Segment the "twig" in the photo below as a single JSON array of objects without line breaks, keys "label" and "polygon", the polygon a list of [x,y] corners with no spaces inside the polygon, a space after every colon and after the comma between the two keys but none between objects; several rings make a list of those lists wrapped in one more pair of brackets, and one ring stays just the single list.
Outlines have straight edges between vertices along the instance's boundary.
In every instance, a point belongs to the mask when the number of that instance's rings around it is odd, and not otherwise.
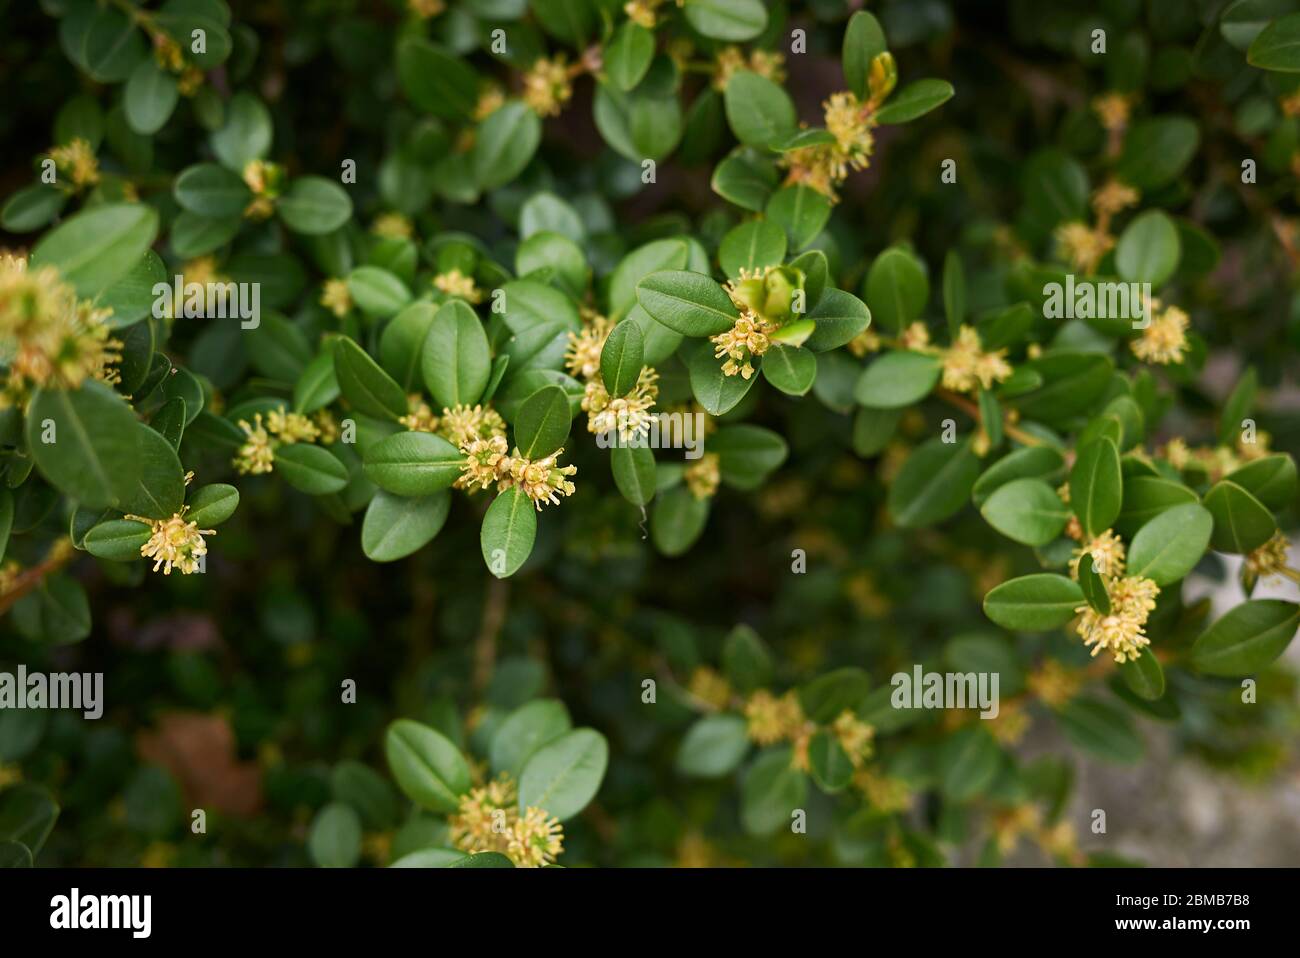
[{"label": "twig", "polygon": [[483,613],[478,634],[475,640],[474,688],[479,694],[485,690],[490,679],[495,665],[497,639],[505,618],[509,593],[509,581],[493,576],[488,582]]}]

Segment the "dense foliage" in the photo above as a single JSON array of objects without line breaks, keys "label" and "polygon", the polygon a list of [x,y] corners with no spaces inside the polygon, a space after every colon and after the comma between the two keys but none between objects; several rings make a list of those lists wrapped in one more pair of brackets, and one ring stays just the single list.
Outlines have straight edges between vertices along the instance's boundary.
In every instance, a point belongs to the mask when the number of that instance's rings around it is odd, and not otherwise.
[{"label": "dense foliage", "polygon": [[[1144,728],[1170,727],[1182,749],[1243,776],[1266,779],[1293,757],[1297,687],[1279,659],[1300,624],[1300,604],[1252,596],[1259,581],[1285,577],[1300,421],[1286,398],[1300,326],[1295,294],[1300,131],[1300,5],[1284,0],[994,3],[713,0],[324,0],[272,3],[214,0],[0,0],[6,110],[0,282],[0,606],[5,667],[105,673],[103,718],[50,710],[0,710],[0,858],[12,864],[633,865],[994,863],[1034,848],[1061,865],[1112,860],[1087,796],[1071,797],[1075,755],[1141,762]],[[994,708],[927,698],[900,708],[896,674],[996,675]],[[1239,591],[1226,614],[1183,592],[1191,574]]]}]

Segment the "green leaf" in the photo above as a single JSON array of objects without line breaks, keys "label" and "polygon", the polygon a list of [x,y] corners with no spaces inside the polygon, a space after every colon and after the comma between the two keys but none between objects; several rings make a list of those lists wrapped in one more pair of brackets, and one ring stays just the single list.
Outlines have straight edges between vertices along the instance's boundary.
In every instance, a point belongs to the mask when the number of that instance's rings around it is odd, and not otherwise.
[{"label": "green leaf", "polygon": [[1150,283],[1157,289],[1176,272],[1181,254],[1181,246],[1178,232],[1172,220],[1160,210],[1148,210],[1131,221],[1120,236],[1115,253],[1116,270],[1124,281]]},{"label": "green leaf", "polygon": [[569,732],[539,749],[525,763],[519,781],[519,807],[521,811],[531,807],[541,808],[562,822],[574,817],[588,805],[598,791],[608,763],[608,743],[600,733],[592,729],[580,728]]},{"label": "green leaf", "polygon": [[1088,698],[1075,698],[1066,704],[1056,715],[1067,737],[1079,747],[1112,761],[1130,763],[1138,761],[1142,756],[1143,746],[1127,713],[1108,703]]},{"label": "green leaf", "polygon": [[1048,573],[1039,573],[1013,579],[998,585],[985,596],[983,604],[984,612],[993,623],[1015,631],[1047,631],[1068,623],[1085,600],[1078,584],[1064,576]]},{"label": "green leaf", "polygon": [[1091,554],[1086,553],[1079,558],[1077,564],[1078,580],[1080,588],[1090,606],[1103,615],[1110,615],[1111,603],[1106,584],[1098,568],[1097,561]]},{"label": "green leaf", "polygon": [[217,483],[199,487],[189,494],[186,518],[201,528],[218,525],[230,518],[237,509],[240,499],[240,495],[237,489],[230,485]]},{"label": "green leaf", "polygon": [[943,773],[941,788],[944,797],[950,801],[960,803],[967,802],[986,791],[996,777],[1000,767],[1002,756],[996,742],[984,728],[977,723],[965,727],[952,734],[944,744],[940,758]]},{"label": "green leaf", "polygon": [[877,121],[882,125],[903,123],[917,118],[935,109],[951,98],[955,92],[953,86],[944,80],[930,78],[915,81],[896,93],[887,104],[877,112]]},{"label": "green leaf", "polygon": [[814,734],[808,746],[809,771],[820,788],[829,793],[835,793],[843,790],[851,781],[853,769],[852,762],[833,732],[823,729]]},{"label": "green leaf", "polygon": [[796,184],[781,188],[771,195],[766,204],[765,214],[771,222],[784,229],[794,250],[800,250],[816,239],[828,222],[831,210],[830,201],[825,195],[803,184]]},{"label": "green leaf", "polygon": [[274,454],[274,468],[290,486],[310,495],[324,495],[341,491],[349,482],[347,469],[339,459],[325,449],[314,445],[296,443],[278,446]]},{"label": "green leaf", "polygon": [[1252,41],[1247,51],[1247,63],[1261,69],[1290,73],[1300,72],[1300,13],[1291,13],[1268,24]]},{"label": "green leaf", "polygon": [[19,633],[30,640],[46,645],[64,645],[81,641],[90,634],[91,618],[88,599],[84,589],[79,583],[65,575],[56,574],[45,578],[37,589],[18,600],[11,611],[11,620]]},{"label": "green leaf", "polygon": [[170,117],[179,99],[179,92],[176,79],[157,65],[151,57],[140,61],[132,72],[124,88],[123,103],[126,120],[133,131],[141,135],[150,136],[162,128]]},{"label": "green leaf", "polygon": [[222,164],[240,175],[249,162],[263,158],[268,154],[272,140],[273,128],[270,114],[265,105],[254,95],[244,91],[234,95],[227,108],[225,122],[221,129],[211,134],[209,141],[214,153]]},{"label": "green leaf", "polygon": [[854,400],[868,408],[895,409],[914,405],[930,393],[938,382],[942,371],[942,363],[939,357],[907,350],[896,350],[881,355],[864,370],[854,389]]},{"label": "green leaf", "polygon": [[1004,484],[991,494],[980,509],[981,513],[991,526],[1012,540],[1031,546],[1042,546],[1056,539],[1064,529],[1070,513],[1051,486],[1039,478],[1019,478]]},{"label": "green leaf", "polygon": [[129,77],[137,63],[147,55],[142,34],[134,21],[117,8],[99,7],[86,28],[80,52],[81,61],[92,78],[101,83],[120,83]]},{"label": "green leaf", "polygon": [[652,451],[646,446],[633,446],[619,445],[611,448],[611,467],[616,486],[625,499],[637,506],[646,506],[653,498],[655,493],[656,471],[656,462]]},{"label": "green leaf", "polygon": [[167,519],[180,511],[185,497],[185,473],[172,443],[155,429],[138,422],[136,426],[139,436],[140,471],[133,491],[123,506],[123,511],[152,519]]},{"label": "green leaf", "polygon": [[1248,367],[1242,375],[1224,404],[1219,423],[1219,440],[1222,445],[1235,446],[1245,426],[1244,420],[1250,413],[1255,401],[1257,390],[1257,375],[1254,367]]},{"label": "green leaf", "polygon": [[571,414],[568,399],[560,386],[546,386],[529,396],[520,407],[514,422],[515,444],[524,457],[535,461],[546,457],[560,449],[567,440],[571,424]]},{"label": "green leaf", "polygon": [[295,383],[293,399],[295,411],[306,414],[318,411],[336,400],[340,394],[333,353],[328,346],[310,360]]},{"label": "green leaf", "polygon": [[388,765],[401,791],[419,806],[434,812],[453,813],[459,808],[459,797],[470,789],[472,782],[469,768],[463,756],[453,743],[434,729],[414,721],[404,719],[393,722],[388,728],[385,738],[385,749]]},{"label": "green leaf", "polygon": [[1270,511],[1252,495],[1240,486],[1228,480],[1220,480],[1205,494],[1204,505],[1213,516],[1214,528],[1211,540],[1214,549],[1223,552],[1246,554],[1268,541],[1276,531],[1276,524]]},{"label": "green leaf", "polygon": [[707,441],[707,451],[719,456],[719,468],[722,481],[735,488],[749,491],[758,488],[771,472],[778,468],[788,456],[788,446],[783,437],[769,429],[750,424],[726,425]]},{"label": "green leaf", "polygon": [[307,840],[308,851],[314,863],[319,867],[352,868],[360,861],[362,849],[362,825],[357,812],[348,805],[338,802],[332,802],[321,809],[313,821]]},{"label": "green leaf", "polygon": [[351,406],[361,413],[383,419],[396,420],[407,414],[407,398],[401,387],[353,340],[340,335],[333,343],[334,366],[341,393]]},{"label": "green leaf", "polygon": [[1273,454],[1247,463],[1226,476],[1227,480],[1246,490],[1268,509],[1278,511],[1284,509],[1294,500],[1297,487],[1297,469],[1294,461],[1289,454]]},{"label": "green leaf", "polygon": [[33,858],[39,853],[52,830],[60,812],[60,808],[46,789],[35,784],[19,783],[0,792],[0,839],[20,843],[28,849]]},{"label": "green leaf", "polygon": [[74,286],[79,296],[92,298],[116,282],[138,264],[155,239],[158,229],[158,213],[145,203],[99,205],[82,211],[66,219],[42,238],[35,246],[30,257],[31,267],[54,266],[59,270],[61,278]]},{"label": "green leaf", "polygon": [[869,97],[869,82],[871,62],[877,55],[886,51],[887,43],[883,30],[875,16],[860,9],[850,17],[844,33],[842,44],[842,64],[847,88],[863,101]]},{"label": "green leaf", "polygon": [[685,734],[678,749],[675,763],[677,771],[684,776],[699,778],[720,778],[733,772],[740,764],[749,750],[747,723],[743,717],[731,714],[714,714],[698,719]]},{"label": "green leaf", "polygon": [[1169,183],[1178,177],[1196,153],[1200,138],[1198,126],[1194,120],[1181,116],[1157,116],[1137,121],[1125,134],[1123,150],[1115,170],[1119,179],[1146,194]]},{"label": "green leaf", "polygon": [[141,549],[151,537],[152,533],[148,524],[132,520],[110,520],[96,525],[85,535],[84,544],[86,551],[99,558],[116,561],[127,561],[141,558]]},{"label": "green leaf", "polygon": [[689,550],[702,533],[710,511],[710,500],[697,498],[683,485],[678,485],[657,496],[651,515],[651,537],[658,551],[668,557],[680,556]]},{"label": "green leaf", "polygon": [[764,354],[762,369],[763,376],[776,388],[787,395],[800,396],[805,395],[813,385],[817,372],[817,356],[808,349],[777,343]]},{"label": "green leaf", "polygon": [[896,334],[918,317],[928,301],[929,287],[923,266],[913,254],[900,247],[891,247],[876,257],[868,273],[865,289],[866,302],[875,318],[887,332]]},{"label": "green leaf", "polygon": [[695,337],[713,336],[730,329],[740,315],[723,288],[709,277],[699,273],[679,270],[666,270],[653,273],[641,280],[636,289],[637,301],[655,320],[683,335]]},{"label": "green leaf", "polygon": [[1123,493],[1123,506],[1115,527],[1124,537],[1132,536],[1144,525],[1163,512],[1178,505],[1199,503],[1199,499],[1194,491],[1180,483],[1154,476],[1134,475],[1125,479]]},{"label": "green leaf", "polygon": [[1014,450],[994,463],[979,476],[972,489],[973,500],[977,506],[981,506],[995,490],[1004,484],[1018,478],[1037,478],[1046,479],[1055,475],[1064,467],[1064,459],[1059,451],[1049,446],[1041,445],[1025,447]]},{"label": "green leaf", "polygon": [[720,416],[734,408],[746,395],[757,380],[757,375],[746,379],[741,375],[726,375],[723,371],[722,361],[714,357],[712,349],[705,344],[691,353],[686,359],[692,392],[696,399],[711,416]]},{"label": "green leaf", "polygon": [[189,167],[177,177],[173,190],[176,200],[182,208],[204,217],[219,218],[239,216],[254,196],[240,176],[215,163],[204,163]]},{"label": "green leaf", "polygon": [[846,710],[856,711],[870,692],[870,681],[866,672],[860,668],[843,667],[819,676],[799,688],[798,693],[802,708],[809,719],[818,724],[828,724]]},{"label": "green leaf", "polygon": [[41,183],[21,189],[12,194],[6,201],[0,214],[0,226],[9,232],[18,233],[33,232],[49,224],[65,206],[69,198],[67,194],[53,186]]},{"label": "green leaf", "polygon": [[616,325],[610,333],[602,350],[600,361],[601,376],[610,398],[622,397],[631,391],[637,382],[643,365],[644,341],[640,328],[634,322],[623,322]]},{"label": "green leaf", "polygon": [[1147,577],[1162,587],[1178,581],[1188,574],[1204,554],[1210,541],[1215,521],[1210,511],[1195,503],[1188,503],[1165,510],[1142,526],[1132,540],[1126,563],[1126,575]]},{"label": "green leaf", "polygon": [[54,486],[82,505],[93,508],[121,507],[134,496],[137,482],[141,474],[139,424],[131,410],[110,388],[96,381],[89,381],[76,391],[37,390],[27,410],[27,445],[38,469]]},{"label": "green leaf", "polygon": [[947,443],[936,437],[916,448],[906,460],[889,490],[887,501],[889,513],[897,524],[906,528],[917,528],[935,524],[955,514],[966,504],[980,469],[980,461],[970,447],[970,442]]},{"label": "green leaf", "polygon": [[849,292],[827,287],[807,317],[815,321],[816,329],[803,345],[812,352],[825,352],[846,344],[869,327],[871,320],[871,313],[865,303]]},{"label": "green leaf", "polygon": [[761,0],[687,0],[684,7],[685,16],[690,25],[703,36],[723,41],[742,42],[751,40],[760,35],[767,26],[768,16]]},{"label": "green leaf", "polygon": [[637,287],[640,281],[652,273],[659,271],[685,269],[690,258],[690,248],[684,239],[667,239],[653,241],[637,248],[622,258],[610,278],[608,294],[608,308],[610,317],[620,321],[625,316],[638,304]]},{"label": "green leaf", "polygon": [[459,477],[465,457],[454,445],[441,436],[425,432],[400,432],[384,438],[368,447],[364,455],[365,476],[382,489],[399,496],[428,496],[452,486]]},{"label": "green leaf", "polygon": [[494,772],[504,771],[517,780],[528,760],[542,747],[558,739],[571,730],[572,724],[566,707],[561,701],[553,699],[539,699],[527,703],[514,710],[501,722],[493,735],[490,748],[490,763]]},{"label": "green leaf", "polygon": [[752,149],[742,148],[723,159],[716,167],[711,179],[711,188],[722,198],[744,209],[760,212],[765,209],[768,198],[777,185],[778,179],[777,171],[771,162]]},{"label": "green leaf", "polygon": [[428,302],[415,302],[404,309],[386,325],[380,339],[379,358],[381,365],[407,393],[418,391],[422,378],[423,345],[439,308]]},{"label": "green leaf", "polygon": [[417,36],[408,35],[398,42],[396,64],[400,84],[407,97],[418,107],[443,119],[455,121],[466,119],[473,114],[479,95],[480,79],[467,60]]},{"label": "green leaf", "polygon": [[607,76],[614,85],[625,92],[633,89],[645,75],[654,56],[655,44],[653,32],[628,19],[621,25],[605,48],[602,59]]},{"label": "green leaf", "polygon": [[521,101],[511,101],[496,110],[479,125],[472,154],[472,159],[479,187],[484,190],[496,189],[516,179],[531,160],[540,143],[542,128],[541,119]]},{"label": "green leaf", "polygon": [[742,270],[754,270],[780,264],[784,258],[787,245],[787,237],[783,229],[775,223],[765,219],[753,219],[739,225],[728,232],[719,246],[719,261],[724,273],[733,278],[739,277]]},{"label": "green leaf", "polygon": [[367,507],[362,527],[361,538],[363,553],[374,562],[388,562],[403,558],[419,550],[437,535],[445,523],[450,507],[451,495],[445,491],[423,496],[407,497],[382,489],[374,495]]},{"label": "green leaf", "polygon": [[352,204],[348,193],[337,183],[319,176],[307,176],[293,181],[288,189],[278,202],[277,209],[280,218],[291,231],[305,235],[321,235],[330,233],[342,227],[352,215]]},{"label": "green leaf", "polygon": [[725,112],[732,131],[741,142],[750,146],[763,147],[795,130],[797,119],[794,104],[781,86],[768,79],[748,70],[738,70],[731,76],[724,94]]},{"label": "green leaf", "polygon": [[769,836],[791,825],[793,811],[804,806],[807,792],[807,779],[804,774],[791,766],[789,746],[784,746],[764,751],[745,773],[741,787],[741,821],[746,832],[757,837]]},{"label": "green leaf", "polygon": [[725,638],[723,646],[723,666],[727,678],[734,688],[745,693],[764,687],[770,683],[774,667],[771,654],[760,636],[749,626],[741,624],[734,627]]},{"label": "green leaf", "polygon": [[1292,640],[1300,623],[1300,605],[1276,599],[1248,600],[1232,609],[1196,639],[1191,651],[1191,660],[1194,667],[1204,674],[1234,677],[1256,673],[1279,657]]},{"label": "green leaf", "polygon": [[412,300],[411,292],[400,278],[386,269],[369,265],[356,268],[347,276],[347,287],[353,301],[367,316],[384,319],[394,316]]},{"label": "green leaf", "polygon": [[1119,672],[1128,688],[1145,701],[1156,701],[1164,695],[1166,685],[1163,669],[1149,646],[1144,646],[1137,659],[1132,659],[1119,665]]},{"label": "green leaf", "polygon": [[535,505],[519,486],[514,486],[497,495],[488,509],[481,528],[481,551],[489,571],[498,578],[505,578],[514,574],[530,555],[536,535],[537,523]]},{"label": "green leaf", "polygon": [[1069,486],[1071,506],[1078,517],[1088,538],[1096,537],[1112,526],[1121,509],[1123,482],[1117,447],[1109,438],[1104,437],[1090,443],[1079,451],[1077,460],[1070,473]]},{"label": "green leaf", "polygon": [[487,337],[481,322],[471,308],[461,301],[451,301],[443,305],[434,316],[421,351],[421,368],[425,384],[439,405],[448,408],[458,405],[472,405],[480,400],[491,370],[491,356]]}]

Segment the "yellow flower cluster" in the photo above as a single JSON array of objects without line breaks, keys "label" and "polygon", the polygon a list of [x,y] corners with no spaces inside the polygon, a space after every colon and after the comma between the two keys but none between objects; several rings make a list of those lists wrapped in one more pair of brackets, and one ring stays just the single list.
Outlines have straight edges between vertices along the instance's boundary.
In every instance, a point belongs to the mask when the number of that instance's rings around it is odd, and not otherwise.
[{"label": "yellow flower cluster", "polygon": [[534,461],[522,456],[516,448],[512,454],[507,455],[508,445],[505,437],[499,435],[470,441],[461,448],[467,457],[462,466],[462,473],[454,485],[467,490],[486,489],[495,484],[500,493],[517,486],[532,500],[539,512],[543,503],[558,504],[561,497],[567,497],[575,493],[575,486],[567,477],[576,474],[576,465],[558,466],[558,458],[564,453],[562,448],[542,459]]},{"label": "yellow flower cluster", "polygon": [[443,12],[446,8],[445,0],[407,0],[408,10],[419,19],[430,19]]},{"label": "yellow flower cluster", "polygon": [[1247,555],[1245,559],[1245,570],[1249,581],[1253,582],[1258,579],[1278,576],[1282,576],[1300,582],[1300,574],[1287,566],[1289,546],[1289,542],[1283,533],[1277,531],[1270,539]]},{"label": "yellow flower cluster", "polygon": [[1059,226],[1055,233],[1055,238],[1060,255],[1077,271],[1089,275],[1094,272],[1102,259],[1114,245],[1114,238],[1105,230],[1091,227],[1080,221],[1070,221]]},{"label": "yellow flower cluster", "polygon": [[371,226],[371,233],[384,238],[397,239],[410,239],[413,235],[413,226],[410,220],[402,214],[395,212],[388,212],[376,217]]},{"label": "yellow flower cluster", "polygon": [[1028,675],[1027,684],[1029,691],[1045,704],[1051,707],[1061,707],[1078,693],[1081,683],[1079,676],[1054,659],[1046,659],[1040,666]]},{"label": "yellow flower cluster", "polygon": [[263,220],[268,218],[274,213],[275,201],[279,196],[284,182],[284,169],[277,164],[259,159],[248,161],[243,170],[243,180],[254,195],[242,214],[245,218],[253,220]]},{"label": "yellow flower cluster", "polygon": [[146,29],[150,32],[153,45],[155,61],[161,69],[177,75],[178,92],[187,98],[195,95],[203,84],[204,73],[198,66],[186,63],[181,46],[166,33],[149,25],[146,20]]},{"label": "yellow flower cluster", "polygon": [[874,147],[875,109],[874,100],[863,104],[852,92],[838,92],[822,103],[826,128],[834,138],[834,142],[817,144],[788,151],[782,155],[780,162],[788,170],[786,182],[792,184],[802,183],[820,192],[834,202],[838,201],[837,189],[851,170],[862,170],[868,166]]},{"label": "yellow flower cluster", "polygon": [[760,746],[771,745],[784,740],[792,740],[801,735],[808,723],[795,690],[788,691],[778,698],[766,690],[758,690],[751,695],[744,705],[743,713],[747,723],[747,732],[750,739]]},{"label": "yellow flower cluster", "polygon": [[506,426],[504,420],[494,409],[477,404],[471,407],[463,403],[450,408],[444,407],[436,432],[461,450],[475,440],[498,438],[504,438],[506,434]]},{"label": "yellow flower cluster", "polygon": [[559,54],[553,59],[539,58],[523,76],[523,101],[542,118],[558,115],[565,104],[572,98],[573,90],[569,70],[566,66],[564,54]]},{"label": "yellow flower cluster", "polygon": [[54,147],[49,152],[49,158],[54,161],[57,173],[71,182],[73,192],[97,184],[100,179],[98,163],[93,149],[85,139],[77,137],[66,144]]},{"label": "yellow flower cluster", "polygon": [[472,276],[464,275],[459,268],[452,268],[446,272],[437,274],[432,281],[433,286],[449,297],[459,298],[472,305],[480,303],[483,298],[482,292],[477,287]]},{"label": "yellow flower cluster", "polygon": [[874,727],[863,722],[852,710],[845,709],[831,724],[831,729],[836,736],[841,746],[855,769],[861,767],[873,753]]},{"label": "yellow flower cluster", "polygon": [[314,420],[302,414],[275,408],[264,417],[262,413],[255,414],[252,425],[246,420],[239,420],[238,425],[245,435],[245,440],[233,458],[233,467],[242,475],[258,475],[273,472],[274,451],[281,444],[331,442],[338,437],[337,425],[325,410],[320,412]]},{"label": "yellow flower cluster", "polygon": [[978,387],[988,390],[995,383],[1005,381],[1014,372],[1005,358],[1006,350],[984,351],[978,332],[971,327],[962,325],[959,329],[956,341],[942,353],[942,387],[958,392],[974,393]]},{"label": "yellow flower cluster", "polygon": [[125,518],[146,523],[151,527],[151,537],[141,548],[141,556],[155,560],[153,571],[157,571],[161,567],[165,575],[169,575],[174,567],[186,575],[194,573],[199,568],[199,559],[207,553],[204,535],[215,535],[215,530],[198,528],[197,523],[184,519],[189,506],[183,506],[181,511],[166,519],[151,519],[129,514]]},{"label": "yellow flower cluster", "polygon": [[[1141,331],[1141,335],[1129,343],[1134,355],[1142,361],[1155,364],[1177,364],[1183,361],[1188,344],[1186,333],[1189,326],[1189,318],[1184,311],[1175,306],[1161,308],[1158,315],[1153,315],[1147,327]],[[1152,301],[1151,309],[1154,314],[1160,304]]]},{"label": "yellow flower cluster", "polygon": [[592,313],[579,332],[568,333],[569,342],[565,355],[565,365],[569,373],[582,380],[590,380],[598,375],[600,368],[600,358],[606,341],[615,324],[606,317]]},{"label": "yellow flower cluster", "polygon": [[706,666],[701,666],[694,670],[688,682],[687,690],[691,696],[715,709],[725,709],[731,700],[731,688],[726,679],[715,670]]},{"label": "yellow flower cluster", "polygon": [[1152,580],[1142,577],[1124,577],[1104,580],[1110,603],[1110,613],[1101,613],[1089,606],[1082,606],[1075,611],[1082,613],[1076,629],[1095,657],[1103,648],[1113,653],[1116,663],[1136,660],[1149,641],[1143,630],[1150,612],[1155,608],[1155,599],[1160,590]]},{"label": "yellow flower cluster", "polygon": [[785,58],[781,53],[762,50],[752,50],[747,58],[739,47],[732,45],[724,48],[717,54],[712,81],[713,87],[720,92],[725,90],[731,78],[737,71],[746,69],[776,83],[783,83],[786,77]]},{"label": "yellow flower cluster", "polygon": [[717,453],[705,453],[684,468],[682,476],[689,491],[698,499],[708,499],[715,495],[720,484],[720,459]]},{"label": "yellow flower cluster", "polygon": [[1123,573],[1126,556],[1124,543],[1110,528],[1091,541],[1076,548],[1073,553],[1070,567],[1071,577],[1077,580],[1079,575],[1079,563],[1086,558],[1101,576],[1114,577]]},{"label": "yellow flower cluster", "polygon": [[338,318],[343,319],[353,307],[353,301],[346,280],[336,278],[325,280],[319,302]]},{"label": "yellow flower cluster", "polygon": [[756,373],[751,360],[766,353],[771,343],[770,336],[778,329],[775,325],[751,310],[745,310],[730,329],[711,337],[710,341],[715,345],[715,358],[726,359],[722,367],[724,374],[728,376],[740,375],[747,381]]},{"label": "yellow flower cluster", "polygon": [[503,772],[499,778],[460,796],[458,811],[448,818],[450,840],[454,846],[469,853],[496,852],[508,856],[517,867],[538,867],[554,863],[563,850],[563,830],[560,823],[542,809],[530,805],[521,816],[517,809],[517,790],[514,782]]},{"label": "yellow flower cluster", "polygon": [[0,408],[24,404],[34,388],[76,389],[89,377],[111,384],[121,379],[114,365],[121,360],[121,344],[111,337],[105,321],[112,310],[96,310],[88,300],[79,300],[73,287],[63,281],[54,266],[29,269],[25,258],[0,253],[0,338],[12,352],[7,377],[0,393]]},{"label": "yellow flower cluster", "polygon": [[654,417],[652,412],[658,393],[658,373],[651,367],[643,367],[632,390],[626,396],[611,398],[600,379],[592,379],[587,383],[581,404],[583,409],[588,412],[588,432],[599,434],[616,431],[620,440],[625,442],[637,439],[646,434]]},{"label": "yellow flower cluster", "polygon": [[911,806],[913,797],[911,788],[901,779],[886,775],[870,767],[865,766],[854,771],[852,782],[855,787],[864,794],[871,806],[881,813],[892,814],[907,811]]}]

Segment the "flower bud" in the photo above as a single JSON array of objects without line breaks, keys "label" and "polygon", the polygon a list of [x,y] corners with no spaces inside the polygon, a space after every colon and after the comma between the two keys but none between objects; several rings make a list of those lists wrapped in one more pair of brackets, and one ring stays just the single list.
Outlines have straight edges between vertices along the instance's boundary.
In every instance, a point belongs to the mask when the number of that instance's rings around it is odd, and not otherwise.
[{"label": "flower bud", "polygon": [[869,88],[873,102],[879,103],[886,99],[895,88],[897,81],[897,69],[893,56],[886,51],[875,56],[871,61],[869,76]]}]

